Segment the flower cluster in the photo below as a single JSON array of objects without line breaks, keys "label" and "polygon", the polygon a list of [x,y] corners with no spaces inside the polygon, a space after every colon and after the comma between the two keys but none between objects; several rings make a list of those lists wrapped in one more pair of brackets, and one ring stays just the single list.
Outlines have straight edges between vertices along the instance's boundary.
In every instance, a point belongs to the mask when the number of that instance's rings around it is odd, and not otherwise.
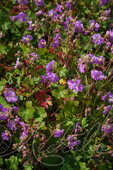
[{"label": "flower cluster", "polygon": [[67,83],[69,88],[72,90],[73,90],[74,94],[75,93],[79,91],[83,91],[84,87],[84,85],[80,84],[81,80],[75,80],[77,81],[69,80],[68,79],[68,83]]}]

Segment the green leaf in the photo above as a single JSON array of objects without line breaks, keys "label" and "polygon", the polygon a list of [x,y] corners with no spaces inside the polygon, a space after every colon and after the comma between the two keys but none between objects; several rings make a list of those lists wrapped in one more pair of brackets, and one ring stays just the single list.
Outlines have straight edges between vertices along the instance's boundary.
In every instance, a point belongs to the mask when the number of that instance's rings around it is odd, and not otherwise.
[{"label": "green leaf", "polygon": [[86,167],[86,163],[85,162],[81,162],[79,163],[80,169],[81,170],[90,170],[90,169]]},{"label": "green leaf", "polygon": [[18,170],[19,160],[17,156],[12,155],[9,159],[5,159],[7,166],[8,169],[17,170]]},{"label": "green leaf", "polygon": [[43,119],[47,117],[47,113],[46,113],[44,108],[42,107],[38,107],[40,108],[37,108],[36,112],[34,116],[35,116],[35,122],[42,122]]},{"label": "green leaf", "polygon": [[58,90],[57,89],[53,89],[55,90],[52,90],[52,97],[53,95],[56,99],[60,99],[60,95]]},{"label": "green leaf", "polygon": [[32,107],[32,101],[26,101],[26,108],[28,108]]},{"label": "green leaf", "polygon": [[65,77],[67,73],[67,69],[65,68],[61,68],[61,71],[59,71],[59,76],[61,77]]},{"label": "green leaf", "polygon": [[7,54],[6,46],[5,46],[1,44],[0,45],[0,54]]},{"label": "green leaf", "polygon": [[81,124],[83,127],[87,127],[88,126],[87,122],[87,118],[83,118],[81,122]]},{"label": "green leaf", "polygon": [[28,165],[24,165],[24,170],[32,170],[33,168],[33,166],[29,164]]},{"label": "green leaf", "polygon": [[12,0],[12,3],[15,4],[16,4],[16,0]]},{"label": "green leaf", "polygon": [[67,96],[68,92],[67,90],[64,90],[60,91],[60,95],[63,99],[64,98]]},{"label": "green leaf", "polygon": [[1,103],[4,107],[8,107],[8,105],[4,98],[1,96],[0,97],[0,105]]},{"label": "green leaf", "polygon": [[4,164],[3,163],[3,158],[0,158],[0,165]]},{"label": "green leaf", "polygon": [[6,80],[2,78],[0,82],[0,96],[2,91],[3,90],[5,85],[7,81]]}]

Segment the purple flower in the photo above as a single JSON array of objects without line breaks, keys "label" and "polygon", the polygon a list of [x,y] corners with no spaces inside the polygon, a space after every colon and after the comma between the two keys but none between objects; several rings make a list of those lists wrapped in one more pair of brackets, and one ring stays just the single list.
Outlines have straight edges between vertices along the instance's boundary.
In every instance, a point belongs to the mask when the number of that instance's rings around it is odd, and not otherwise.
[{"label": "purple flower", "polygon": [[62,13],[63,12],[62,9],[63,11],[63,6],[59,4],[57,4],[57,7],[55,9],[57,12]]},{"label": "purple flower", "polygon": [[3,107],[2,110],[3,113],[6,113],[10,110],[7,108]]},{"label": "purple flower", "polygon": [[80,123],[81,122],[77,122],[75,126],[74,133],[77,133],[79,131]]},{"label": "purple flower", "polygon": [[7,124],[7,127],[11,130],[17,130],[17,123],[19,123],[14,120],[10,120]]},{"label": "purple flower", "polygon": [[0,104],[0,111],[2,111],[3,106],[4,105]]},{"label": "purple flower", "polygon": [[105,76],[104,75],[102,72],[103,71],[93,70],[92,69],[91,74],[92,79],[97,80],[103,80]]},{"label": "purple flower", "polygon": [[100,27],[100,25],[93,20],[90,20],[90,29],[96,31],[98,31]]},{"label": "purple flower", "polygon": [[32,30],[33,29],[32,22],[33,21],[28,21],[29,26],[28,29],[28,30]]},{"label": "purple flower", "polygon": [[69,135],[67,139],[68,143],[68,146],[70,150],[73,150],[75,146],[79,145],[81,142],[81,141],[76,139],[78,138],[73,135]]},{"label": "purple flower", "polygon": [[40,81],[44,83],[48,82],[48,76],[46,75],[41,75],[41,79],[42,78]]},{"label": "purple flower", "polygon": [[55,60],[53,60],[49,62],[46,66],[46,74],[48,72],[52,72],[54,68],[54,66]]},{"label": "purple flower", "polygon": [[16,65],[15,63],[14,69],[17,69],[20,62],[19,63],[20,58],[17,58]]},{"label": "purple flower", "polygon": [[17,113],[19,109],[17,106],[13,106],[12,109],[12,113],[18,114]]},{"label": "purple flower", "polygon": [[40,9],[37,13],[38,17],[39,16],[43,15],[43,13]]},{"label": "purple flower", "polygon": [[84,33],[84,35],[88,35],[89,33],[90,32],[85,30]]},{"label": "purple flower", "polygon": [[47,13],[49,17],[52,17],[58,13],[54,10],[52,9],[47,12]]},{"label": "purple flower", "polygon": [[56,130],[54,133],[54,137],[59,137],[63,135],[64,131],[64,129],[60,130]]},{"label": "purple flower", "polygon": [[79,70],[81,73],[85,73],[86,64],[84,64],[80,63],[79,66]]},{"label": "purple flower", "polygon": [[113,132],[113,125],[111,124],[107,124],[103,125],[101,129],[103,133],[104,131],[107,135],[108,134],[112,132]]},{"label": "purple flower", "polygon": [[90,61],[92,61],[89,63],[101,65],[104,64],[105,60],[106,59],[102,56],[98,57],[94,56],[92,56]]},{"label": "purple flower", "polygon": [[95,44],[99,45],[103,43],[104,42],[104,38],[102,38],[100,34],[95,34],[92,36],[92,40]]},{"label": "purple flower", "polygon": [[74,31],[75,33],[79,33],[82,32],[83,28],[83,25],[81,21],[77,21],[75,22],[74,23]]},{"label": "purple flower", "polygon": [[20,21],[21,22],[26,21],[28,17],[27,16],[25,13],[21,12],[16,16],[16,19]]},{"label": "purple flower", "polygon": [[106,18],[111,12],[111,9],[109,7],[109,9],[105,11]]},{"label": "purple flower", "polygon": [[[110,39],[108,40],[111,42],[113,42],[113,30],[108,30],[110,31],[106,31],[106,37]],[[110,45],[111,45],[111,44],[110,43]]]},{"label": "purple flower", "polygon": [[10,90],[6,92],[4,92],[5,99],[9,102],[13,103],[18,101],[18,97],[16,95],[14,91]]},{"label": "purple flower", "polygon": [[33,60],[37,60],[39,56],[39,55],[35,53],[34,53],[29,54],[33,57],[29,59]]},{"label": "purple flower", "polygon": [[44,0],[34,0],[37,7],[38,5],[39,7],[44,5]]},{"label": "purple flower", "polygon": [[56,34],[56,36],[54,38],[52,44],[51,42],[51,46],[55,49],[59,46],[59,41],[61,37],[60,38],[60,34]]},{"label": "purple flower", "polygon": [[15,23],[18,19],[17,16],[10,16],[10,20],[14,21]]},{"label": "purple flower", "polygon": [[71,2],[73,2],[69,0],[68,2],[67,0],[65,5],[68,10],[71,10],[72,6]]},{"label": "purple flower", "polygon": [[0,114],[0,120],[7,120],[8,116],[4,113]]},{"label": "purple flower", "polygon": [[1,133],[1,136],[3,140],[9,141],[9,140],[11,136],[10,132],[6,130],[5,131]]},{"label": "purple flower", "polygon": [[112,106],[113,105],[107,105],[109,106],[104,107],[104,111],[101,113],[106,114],[111,110]]},{"label": "purple flower", "polygon": [[22,37],[22,41],[25,43],[30,43],[31,40],[32,42],[33,38],[31,35],[26,35]]},{"label": "purple flower", "polygon": [[68,79],[68,83],[67,83],[69,88],[72,90],[73,90],[74,94],[75,93],[79,91],[83,91],[84,87],[84,85],[80,84],[81,80],[75,80],[77,81],[69,80]]},{"label": "purple flower", "polygon": [[20,140],[24,140],[28,137],[28,133],[25,129],[21,134],[19,138]]},{"label": "purple flower", "polygon": [[109,48],[110,47],[112,43],[110,42],[106,42],[106,48]]},{"label": "purple flower", "polygon": [[101,100],[107,100],[108,98],[111,94],[111,92],[108,92],[106,95],[102,96]]},{"label": "purple flower", "polygon": [[59,78],[56,73],[48,72],[47,73],[48,80],[54,83],[58,82],[59,80]]},{"label": "purple flower", "polygon": [[46,40],[45,39],[41,39],[38,44],[38,48],[44,48],[46,45]]},{"label": "purple flower", "polygon": [[20,136],[20,139],[23,140],[27,138],[28,134],[28,130],[27,126],[24,122],[20,122],[18,123],[22,126],[23,130]]},{"label": "purple flower", "polygon": [[108,0],[100,0],[100,6],[102,6],[108,3],[110,1]]},{"label": "purple flower", "polygon": [[66,17],[66,21],[63,23],[63,27],[66,29],[69,23],[70,25],[72,22],[72,17],[70,16],[68,17]]},{"label": "purple flower", "polygon": [[18,3],[24,5],[24,4],[28,4],[29,3],[28,0],[17,0]]},{"label": "purple flower", "polygon": [[58,14],[57,14],[53,16],[52,19],[54,21],[58,21],[59,23],[59,20],[62,20],[62,15]]},{"label": "purple flower", "polygon": [[113,94],[109,95],[109,100],[108,98],[109,103],[113,103],[113,95],[111,95]]}]

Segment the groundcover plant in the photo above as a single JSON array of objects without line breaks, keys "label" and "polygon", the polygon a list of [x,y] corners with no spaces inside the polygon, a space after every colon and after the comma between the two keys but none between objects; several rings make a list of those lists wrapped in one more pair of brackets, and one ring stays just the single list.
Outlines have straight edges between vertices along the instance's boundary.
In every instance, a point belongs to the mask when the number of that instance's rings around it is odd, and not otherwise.
[{"label": "groundcover plant", "polygon": [[22,0],[1,0],[0,3],[0,90],[0,168],[4,170],[17,170],[21,169],[30,170],[83,170],[113,170],[113,0]]}]

